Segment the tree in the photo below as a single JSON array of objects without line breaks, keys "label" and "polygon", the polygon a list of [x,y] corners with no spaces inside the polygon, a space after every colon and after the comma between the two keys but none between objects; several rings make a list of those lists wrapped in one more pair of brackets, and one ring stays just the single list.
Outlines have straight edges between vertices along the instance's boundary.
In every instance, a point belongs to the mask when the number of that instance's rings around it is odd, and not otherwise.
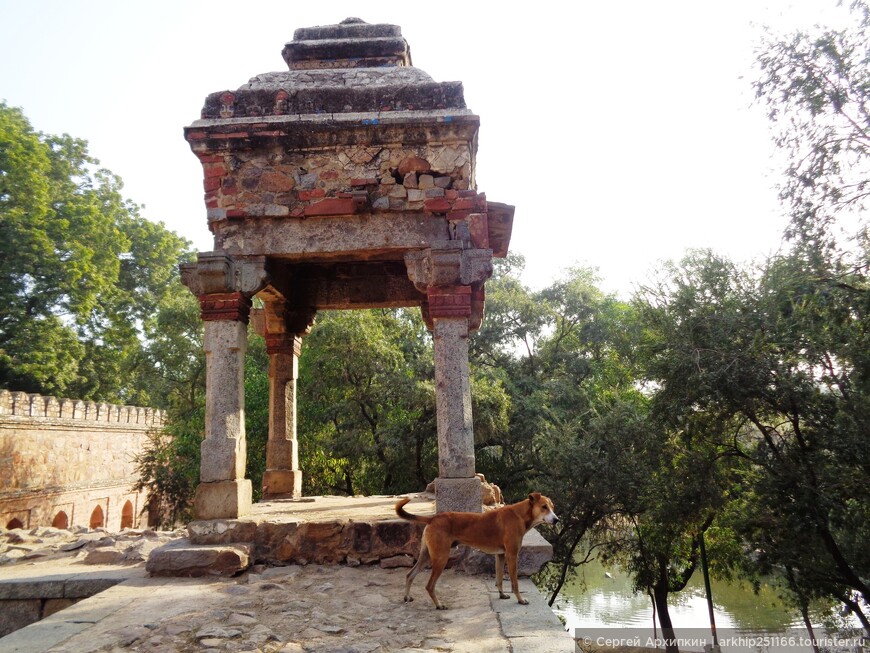
[{"label": "tree", "polygon": [[743,503],[735,528],[745,539],[748,550],[759,551],[760,572],[786,569],[797,606],[819,596],[848,605],[866,623],[868,560],[866,546],[870,508],[870,471],[865,452],[868,415],[867,295],[865,278],[831,268],[819,277],[818,258],[808,261],[799,249],[754,275],[709,252],[696,252],[671,269],[670,281],[648,290],[642,312],[650,334],[648,376],[660,386],[653,399],[653,410],[671,428],[680,430],[698,444],[712,443],[745,463],[732,493]]},{"label": "tree", "polygon": [[629,478],[634,456],[628,435],[630,418],[645,402],[634,381],[631,343],[639,336],[631,307],[599,291],[594,271],[575,267],[545,289],[535,292],[523,286],[519,279],[524,261],[517,255],[498,263],[487,289],[487,318],[472,343],[471,359],[474,369],[483,369],[502,384],[509,396],[509,427],[494,438],[479,442],[477,466],[507,491],[509,500],[535,489],[556,498],[561,527],[544,531],[554,548],[554,562],[535,579],[548,591],[551,605],[566,581],[610,537],[608,527],[621,511],[614,500],[616,487],[633,487]]},{"label": "tree", "polygon": [[817,28],[784,36],[768,33],[756,56],[760,74],[754,84],[758,100],[766,106],[770,118],[776,129],[775,143],[784,153],[788,160],[780,193],[792,218],[786,236],[819,252],[836,246],[832,227],[839,216],[848,213],[859,215],[865,210],[870,192],[870,42],[870,8],[864,0],[855,0],[850,4],[854,23],[845,29]]},{"label": "tree", "polygon": [[12,389],[83,398],[163,406],[163,398],[150,393],[152,370],[143,367],[142,346],[154,334],[152,326],[160,304],[183,290],[177,276],[177,265],[187,254],[188,243],[160,225],[148,222],[139,215],[137,206],[122,197],[122,182],[88,154],[86,142],[67,136],[48,136],[35,132],[21,111],[0,103],[0,330],[0,384]]},{"label": "tree", "polygon": [[431,342],[417,312],[386,310],[324,312],[318,316],[318,322],[304,341],[300,363],[299,428],[306,435],[300,442],[300,452],[307,472],[304,478],[308,492],[340,492],[350,495],[362,493],[392,493],[421,489],[436,475],[433,364]]}]

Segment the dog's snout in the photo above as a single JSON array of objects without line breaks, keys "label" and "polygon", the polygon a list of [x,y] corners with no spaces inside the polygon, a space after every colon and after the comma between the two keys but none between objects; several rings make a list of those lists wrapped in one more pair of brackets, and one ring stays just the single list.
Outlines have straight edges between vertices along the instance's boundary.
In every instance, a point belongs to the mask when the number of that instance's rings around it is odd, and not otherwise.
[{"label": "dog's snout", "polygon": [[549,512],[546,517],[546,521],[550,524],[555,524],[559,522],[560,521],[555,512]]}]

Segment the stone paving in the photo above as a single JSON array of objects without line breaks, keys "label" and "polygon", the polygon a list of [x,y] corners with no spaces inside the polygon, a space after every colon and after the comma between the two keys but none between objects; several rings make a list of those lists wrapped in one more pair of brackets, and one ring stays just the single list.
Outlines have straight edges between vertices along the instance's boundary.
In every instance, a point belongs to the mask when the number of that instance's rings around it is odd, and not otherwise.
[{"label": "stone paving", "polygon": [[394,651],[475,653],[500,652],[554,653],[571,651],[574,643],[528,579],[521,580],[522,590],[532,603],[524,607],[513,599],[499,600],[491,577],[465,575],[448,570],[440,580],[437,588],[450,610],[436,611],[424,590],[425,574],[418,577],[413,593],[416,601],[403,603],[404,569],[383,569],[372,566],[297,566],[256,568],[234,579],[133,578],[1,639],[0,653],[86,653],[98,651],[302,653],[377,653]]},{"label": "stone paving", "polygon": [[438,582],[439,594],[450,610],[436,611],[424,590],[428,571],[416,578],[412,603],[403,603],[405,568],[385,569],[375,565],[293,565],[282,567],[255,566],[236,578],[148,578],[139,552],[182,533],[127,532],[118,534],[44,530],[0,533],[0,547],[18,547],[0,568],[0,589],[13,585],[36,587],[39,583],[62,582],[120,583],[0,639],[0,653],[88,653],[92,651],[206,652],[297,653],[475,652],[551,653],[573,651],[573,642],[529,579],[521,579],[521,588],[531,605],[521,606],[512,598],[499,601],[492,575],[469,575],[448,569]]}]

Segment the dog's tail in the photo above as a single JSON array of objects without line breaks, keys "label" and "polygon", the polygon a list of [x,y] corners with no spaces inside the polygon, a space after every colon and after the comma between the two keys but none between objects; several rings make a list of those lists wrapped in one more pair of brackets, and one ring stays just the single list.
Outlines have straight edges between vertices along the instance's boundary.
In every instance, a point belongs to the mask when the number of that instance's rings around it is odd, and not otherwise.
[{"label": "dog's tail", "polygon": [[406,497],[397,502],[395,506],[395,510],[398,516],[409,521],[419,522],[428,524],[432,519],[432,517],[425,517],[409,513],[404,510],[404,506],[412,500]]}]

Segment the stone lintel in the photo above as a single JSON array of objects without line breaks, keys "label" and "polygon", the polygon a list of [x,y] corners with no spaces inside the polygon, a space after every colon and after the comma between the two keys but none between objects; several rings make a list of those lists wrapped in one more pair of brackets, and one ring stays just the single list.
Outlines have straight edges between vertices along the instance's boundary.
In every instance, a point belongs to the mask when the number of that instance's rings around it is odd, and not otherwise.
[{"label": "stone lintel", "polygon": [[397,212],[386,214],[370,214],[322,216],[315,218],[286,218],[273,220],[254,217],[214,223],[216,241],[226,253],[232,256],[248,254],[279,258],[290,263],[310,262],[326,264],[344,262],[377,261],[399,261],[408,252],[448,238],[448,222],[420,212]]},{"label": "stone lintel", "polygon": [[213,482],[201,482],[197,487],[194,500],[194,511],[197,520],[224,519],[237,519],[250,513],[252,502],[252,485],[250,479],[237,479],[232,480]]}]

